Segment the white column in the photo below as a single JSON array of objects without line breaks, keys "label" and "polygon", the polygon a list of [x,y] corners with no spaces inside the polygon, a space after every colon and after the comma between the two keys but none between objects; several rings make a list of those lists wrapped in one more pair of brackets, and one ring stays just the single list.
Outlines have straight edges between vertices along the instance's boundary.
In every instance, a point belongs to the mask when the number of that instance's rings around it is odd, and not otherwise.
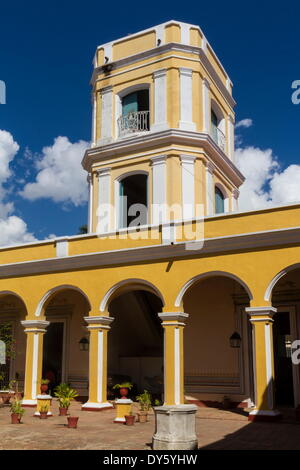
[{"label": "white column", "polygon": [[206,214],[209,215],[213,215],[214,213],[214,197],[215,199],[214,182],[213,178],[214,166],[209,162],[207,162],[206,171]]},{"label": "white column", "polygon": [[228,141],[227,148],[228,156],[233,162],[234,160],[234,118],[230,115],[228,115],[227,124],[227,143]]},{"label": "white column", "polygon": [[194,166],[196,157],[192,156],[184,155],[180,155],[181,163],[182,187],[182,211],[184,220],[193,218],[195,214],[195,186],[194,177],[195,179],[194,170]]},{"label": "white column", "polygon": [[105,168],[97,170],[98,182],[98,197],[97,220],[97,233],[105,233],[109,231],[111,227],[111,221],[110,192],[110,168]]},{"label": "white column", "polygon": [[188,24],[182,23],[180,24],[181,34],[181,43],[189,45],[190,43],[190,25]]},{"label": "white column", "polygon": [[166,220],[167,194],[166,191],[166,156],[158,156],[152,158],[152,208],[151,223],[157,225],[164,223]]},{"label": "white column", "polygon": [[235,188],[232,192],[232,211],[238,211],[238,203],[239,191],[236,189]]},{"label": "white column", "polygon": [[153,73],[154,85],[154,123],[151,128],[152,131],[158,131],[166,129],[168,127],[167,118],[167,84],[166,69],[161,69]]},{"label": "white column", "polygon": [[90,233],[92,232],[93,222],[93,178],[92,173],[90,173],[87,178],[87,179],[89,186],[89,198],[88,217],[88,233]]},{"label": "white column", "polygon": [[96,90],[93,94],[92,99],[92,137],[91,135],[92,146],[95,146],[96,144],[96,129],[97,111],[96,109],[97,105],[97,93]]},{"label": "white column", "polygon": [[193,109],[192,92],[192,69],[184,68],[179,68],[180,78],[180,115],[179,128],[185,130],[192,131],[196,131],[196,126],[193,121],[193,117],[192,113]]},{"label": "white column", "polygon": [[101,140],[105,140],[110,141],[112,138],[112,132],[113,110],[113,97],[112,86],[108,86],[101,90],[102,100],[102,104],[101,127]]},{"label": "white column", "polygon": [[203,125],[203,132],[210,134],[211,124],[211,108],[210,97],[209,84],[208,80],[204,78],[202,82],[202,103]]}]

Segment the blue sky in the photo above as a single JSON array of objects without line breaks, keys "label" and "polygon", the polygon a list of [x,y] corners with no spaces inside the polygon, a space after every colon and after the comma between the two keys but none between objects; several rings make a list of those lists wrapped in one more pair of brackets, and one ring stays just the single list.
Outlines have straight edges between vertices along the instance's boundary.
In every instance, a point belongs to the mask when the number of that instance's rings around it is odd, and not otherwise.
[{"label": "blue sky", "polygon": [[[236,113],[237,121],[247,118],[253,120],[253,125],[247,129],[241,128],[242,147],[253,146],[265,155],[265,150],[271,147],[271,168],[277,156],[283,172],[288,165],[299,163],[299,137],[300,107],[291,103],[291,82],[300,78],[300,47],[299,31],[300,3],[295,1],[285,2],[284,7],[269,1],[240,2],[235,1],[193,2],[156,1],[148,2],[104,2],[88,0],[78,3],[64,0],[48,2],[29,1],[12,1],[1,5],[0,18],[0,79],[7,83],[7,104],[0,106],[0,129],[10,132],[20,148],[10,165],[11,173],[3,184],[6,193],[3,201],[11,201],[14,205],[13,213],[27,223],[27,230],[37,238],[44,238],[50,234],[60,235],[77,233],[79,226],[87,222],[87,204],[68,200],[55,202],[52,196],[27,200],[19,194],[25,184],[35,180],[37,172],[35,165],[43,147],[52,146],[56,137],[65,135],[71,143],[90,140],[91,115],[89,82],[92,70],[92,60],[96,46],[114,39],[172,19],[200,25],[234,83],[234,97],[237,102]],[[242,153],[239,158],[246,158],[250,154]],[[262,186],[269,183],[268,176]]]}]

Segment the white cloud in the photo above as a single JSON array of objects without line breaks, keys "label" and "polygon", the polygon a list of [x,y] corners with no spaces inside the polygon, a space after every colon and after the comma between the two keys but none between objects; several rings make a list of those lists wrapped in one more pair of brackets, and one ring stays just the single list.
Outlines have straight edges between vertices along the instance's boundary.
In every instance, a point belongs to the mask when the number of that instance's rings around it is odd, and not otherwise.
[{"label": "white cloud", "polygon": [[61,202],[72,203],[76,206],[81,205],[87,201],[88,197],[87,180],[86,182],[87,174],[83,169],[81,163],[85,150],[89,146],[88,142],[82,141],[71,143],[67,137],[60,136],[55,139],[53,146],[45,147],[42,150],[42,155],[36,164],[37,173],[35,181],[26,184],[20,194],[26,199],[33,201],[42,198],[47,198],[51,199],[55,202]]},{"label": "white cloud", "polygon": [[235,153],[237,166],[245,177],[246,179],[240,189],[239,207],[241,211],[253,210],[283,204],[294,203],[300,201],[300,165],[293,164],[282,170],[278,160],[274,155],[271,149],[264,150],[256,147],[247,147],[245,148],[238,148]]},{"label": "white cloud", "polygon": [[5,187],[5,183],[7,183],[12,174],[12,172],[9,165],[13,160],[19,149],[19,145],[14,141],[13,136],[8,132],[0,129],[0,246],[34,241],[35,237],[27,231],[27,224],[19,217],[12,215],[14,208],[13,202],[7,201],[5,200],[10,193],[10,189]]},{"label": "white cloud", "polygon": [[235,124],[235,127],[236,129],[241,127],[248,128],[252,126],[253,124],[253,120],[249,118],[244,118],[246,119],[243,119],[239,121]]}]

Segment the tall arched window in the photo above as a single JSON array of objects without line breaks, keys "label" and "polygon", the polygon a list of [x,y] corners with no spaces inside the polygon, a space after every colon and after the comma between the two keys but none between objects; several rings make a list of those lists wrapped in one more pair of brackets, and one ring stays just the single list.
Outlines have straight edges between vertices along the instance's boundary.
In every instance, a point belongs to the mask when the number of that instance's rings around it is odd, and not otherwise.
[{"label": "tall arched window", "polygon": [[225,211],[225,199],[223,194],[221,190],[217,187],[215,187],[215,213],[217,214],[224,213]]},{"label": "tall arched window", "polygon": [[120,200],[119,205],[119,227],[122,228],[147,224],[148,214],[148,194],[148,178],[147,174],[141,173],[133,174],[121,179],[119,186],[119,196]]}]

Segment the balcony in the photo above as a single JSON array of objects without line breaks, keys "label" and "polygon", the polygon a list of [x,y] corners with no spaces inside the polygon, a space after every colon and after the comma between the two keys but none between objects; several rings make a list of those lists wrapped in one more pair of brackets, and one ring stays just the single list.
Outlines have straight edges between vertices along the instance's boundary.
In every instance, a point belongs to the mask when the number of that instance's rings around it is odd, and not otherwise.
[{"label": "balcony", "polygon": [[148,131],[150,130],[150,111],[138,111],[136,112],[131,112],[123,116],[119,117],[117,122],[118,124],[118,131],[120,137],[136,133]]},{"label": "balcony", "polygon": [[216,126],[212,126],[211,128],[211,132],[210,134],[215,143],[219,146],[222,151],[225,152],[226,148],[226,137],[224,133],[217,127]]}]

